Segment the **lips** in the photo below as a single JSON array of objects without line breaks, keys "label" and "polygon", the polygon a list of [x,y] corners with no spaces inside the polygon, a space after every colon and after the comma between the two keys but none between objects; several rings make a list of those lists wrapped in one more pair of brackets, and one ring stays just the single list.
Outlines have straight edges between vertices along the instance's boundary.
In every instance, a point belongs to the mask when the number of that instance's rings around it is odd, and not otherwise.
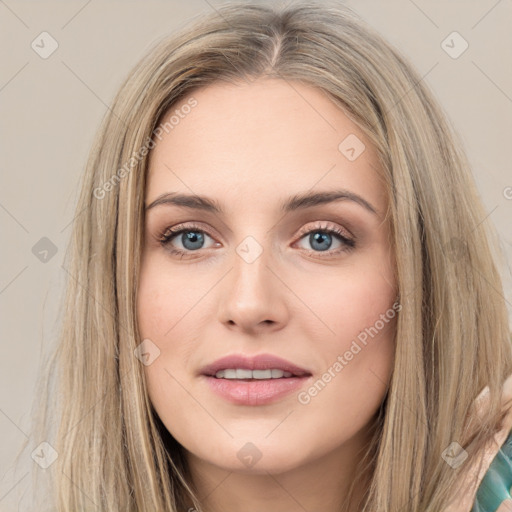
[{"label": "lips", "polygon": [[269,354],[262,354],[251,357],[236,354],[221,358],[201,368],[200,373],[202,375],[213,377],[220,371],[234,369],[257,370],[279,370],[290,373],[292,377],[303,377],[312,375],[310,371],[282,358]]},{"label": "lips", "polygon": [[211,391],[216,395],[236,405],[253,406],[268,405],[279,402],[292,393],[298,391],[311,380],[312,376],[310,371],[291,362],[271,354],[261,354],[252,357],[234,354],[222,358],[201,368],[199,376]]}]

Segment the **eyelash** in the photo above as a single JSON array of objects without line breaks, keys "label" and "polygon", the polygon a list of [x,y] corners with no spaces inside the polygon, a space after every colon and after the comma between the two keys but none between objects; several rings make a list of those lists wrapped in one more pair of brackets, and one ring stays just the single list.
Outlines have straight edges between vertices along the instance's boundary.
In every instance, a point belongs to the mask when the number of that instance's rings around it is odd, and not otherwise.
[{"label": "eyelash", "polygon": [[[179,225],[175,227],[168,228],[158,237],[158,241],[173,255],[180,256],[180,259],[189,257],[188,255],[200,251],[200,249],[195,251],[185,251],[172,247],[170,243],[172,239],[185,232],[199,232],[213,238],[210,234],[201,227],[195,224],[192,223],[184,225]],[[344,252],[351,252],[356,246],[355,240],[347,238],[342,231],[337,228],[331,228],[326,225],[318,226],[311,229],[301,230],[298,240],[300,240],[306,235],[316,232],[320,232],[326,234],[334,234],[342,243],[344,246],[335,250],[321,251],[302,249],[309,253],[320,254],[325,253],[329,256],[320,256],[326,258]]]}]

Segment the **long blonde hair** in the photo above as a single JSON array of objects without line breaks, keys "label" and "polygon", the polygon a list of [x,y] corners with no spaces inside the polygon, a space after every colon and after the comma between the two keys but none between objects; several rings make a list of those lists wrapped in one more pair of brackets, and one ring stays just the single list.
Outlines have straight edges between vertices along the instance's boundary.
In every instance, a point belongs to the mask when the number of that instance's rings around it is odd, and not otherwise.
[{"label": "long blonde hair", "polygon": [[[396,353],[392,378],[372,442],[358,469],[372,476],[361,510],[368,512],[439,512],[452,495],[454,482],[465,466],[453,470],[441,457],[446,447],[456,440],[472,457],[499,427],[502,416],[499,403],[501,385],[512,370],[510,334],[501,281],[494,258],[499,249],[472,180],[469,164],[444,114],[423,81],[403,56],[344,6],[336,3],[296,2],[281,8],[243,2],[229,3],[201,16],[179,34],[160,40],[126,78],[102,123],[84,173],[71,239],[64,265],[68,276],[58,346],[41,368],[41,406],[35,417],[34,446],[46,440],[59,455],[48,469],[35,468],[35,479],[48,476],[53,510],[123,510],[184,512],[191,504],[201,511],[180,447],[162,426],[149,401],[142,366],[133,351],[141,341],[136,321],[136,298],[144,224],[144,198],[149,151],[154,145],[154,132],[163,117],[176,102],[215,81],[239,82],[265,76],[304,83],[324,91],[368,136],[378,151],[383,182],[388,189],[401,309],[396,328]],[[488,384],[491,398],[489,412],[478,426],[470,431],[467,420],[475,396]]]}]

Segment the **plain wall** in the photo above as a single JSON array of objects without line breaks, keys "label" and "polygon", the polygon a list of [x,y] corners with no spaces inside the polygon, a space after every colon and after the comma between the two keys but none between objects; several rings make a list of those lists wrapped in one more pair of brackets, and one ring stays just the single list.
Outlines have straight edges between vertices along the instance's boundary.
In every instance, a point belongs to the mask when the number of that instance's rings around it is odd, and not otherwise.
[{"label": "plain wall", "polygon": [[[29,433],[32,397],[41,352],[54,342],[59,301],[66,273],[61,266],[68,241],[80,179],[93,136],[122,79],[156,39],[181,27],[191,17],[199,12],[212,10],[222,2],[201,0],[177,1],[6,1],[0,3],[0,35],[4,48],[0,79],[1,131],[2,149],[1,154],[0,220],[3,234],[0,292],[2,337],[2,354],[0,364],[0,510],[18,510],[19,497],[28,484],[27,472],[32,460],[25,459],[27,471],[13,476],[11,467],[18,448]],[[512,261],[510,221],[512,208],[512,177],[510,151],[512,143],[512,31],[512,2],[491,0],[463,1],[362,0],[346,2],[410,58],[436,96],[460,135],[473,165],[475,178],[488,213],[484,222],[492,222],[496,226],[507,261]],[[461,57],[453,58],[442,48],[442,41],[455,30],[470,44]],[[45,60],[30,45],[45,30],[58,42],[58,49]],[[502,268],[509,308],[512,302],[512,281],[508,262]],[[452,52],[458,50],[463,40],[455,39]],[[49,250],[46,262],[42,261],[44,248]],[[35,447],[41,440],[31,440]]]}]

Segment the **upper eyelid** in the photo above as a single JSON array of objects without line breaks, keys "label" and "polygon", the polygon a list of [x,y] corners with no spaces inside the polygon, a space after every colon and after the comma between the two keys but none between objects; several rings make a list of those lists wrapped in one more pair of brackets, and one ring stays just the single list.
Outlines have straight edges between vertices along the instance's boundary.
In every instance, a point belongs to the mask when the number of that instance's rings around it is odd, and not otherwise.
[{"label": "upper eyelid", "polygon": [[[295,236],[299,240],[312,231],[341,231],[344,238],[351,239],[355,238],[348,228],[340,227],[331,221],[311,221],[304,226],[300,228]],[[201,222],[188,221],[188,222],[179,223],[175,226],[169,227],[163,232],[161,238],[167,238],[171,239],[178,236],[181,233],[185,231],[192,231],[194,230],[203,232],[212,239],[216,236],[211,234],[209,229],[203,227]]]},{"label": "upper eyelid", "polygon": [[345,227],[342,227],[335,223],[331,221],[311,221],[314,223],[319,223],[315,226],[309,226],[307,225],[301,228],[298,232],[298,236],[302,236],[312,231],[320,231],[324,230],[329,231],[341,231],[346,238],[355,238],[351,231]]},{"label": "upper eyelid", "polygon": [[[193,261],[201,257],[202,252],[214,250],[217,243],[215,236],[210,235],[209,230],[205,229],[198,223],[191,221],[187,221],[167,228],[163,235],[159,236],[158,241],[164,249],[169,244],[168,250],[175,255],[179,255],[180,259],[188,259]],[[309,234],[315,231],[323,231],[328,232],[340,242],[342,247],[325,251],[318,251],[302,248],[300,249],[308,254],[317,254],[320,260],[328,261],[333,258],[339,257],[340,254],[352,251],[358,246],[358,238],[349,231],[350,235],[348,236],[343,232],[347,229],[339,227],[336,223],[332,223],[335,227],[330,226],[331,221],[319,221],[317,220],[315,225],[309,227],[303,226],[295,236],[291,247],[293,247]],[[211,238],[214,243],[212,247],[201,248],[197,251],[173,247],[172,241],[182,233],[193,230],[202,232]]]},{"label": "upper eyelid", "polygon": [[191,222],[192,223],[182,222],[184,223],[179,223],[175,226],[166,227],[161,236],[166,236],[167,234],[175,236],[183,231],[192,231],[194,230],[203,232],[209,236],[214,236],[210,234],[210,230],[202,226],[201,227],[201,223],[197,223]]}]

